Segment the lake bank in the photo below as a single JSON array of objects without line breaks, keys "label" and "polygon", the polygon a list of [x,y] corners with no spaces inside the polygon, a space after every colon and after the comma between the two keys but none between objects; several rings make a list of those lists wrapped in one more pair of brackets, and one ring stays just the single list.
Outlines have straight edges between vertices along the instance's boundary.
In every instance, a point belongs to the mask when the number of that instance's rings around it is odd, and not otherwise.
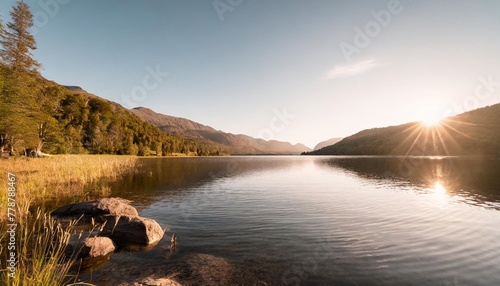
[{"label": "lake bank", "polygon": [[[6,268],[5,262],[10,256],[15,257],[17,264],[10,272],[4,271],[2,275],[7,280],[12,278],[12,285],[43,285],[49,281],[60,279],[68,269],[61,268],[63,248],[67,242],[63,231],[45,213],[58,204],[90,198],[108,196],[110,191],[109,183],[121,178],[123,174],[134,171],[137,167],[138,157],[100,155],[102,156],[80,155],[60,155],[47,158],[34,158],[20,157],[1,159],[0,171],[3,175],[0,179],[0,184],[10,191],[0,193],[1,221],[0,228],[2,245],[0,249],[1,265],[2,270]],[[48,251],[52,252],[51,257],[55,264],[45,263],[43,257],[47,256]],[[40,242],[48,242],[54,240],[57,246],[57,251],[50,246]],[[7,241],[15,242],[7,248]],[[8,230],[12,230],[12,236],[7,236]],[[32,255],[41,255],[41,258],[36,258]],[[15,278],[8,277],[9,273]]]}]

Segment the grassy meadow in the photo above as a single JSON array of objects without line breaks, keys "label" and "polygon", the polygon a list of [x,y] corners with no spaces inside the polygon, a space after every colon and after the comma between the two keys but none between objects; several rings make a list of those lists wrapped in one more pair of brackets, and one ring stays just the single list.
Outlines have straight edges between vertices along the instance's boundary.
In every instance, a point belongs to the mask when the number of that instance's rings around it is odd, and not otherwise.
[{"label": "grassy meadow", "polygon": [[[132,156],[93,155],[59,155],[45,158],[33,158],[19,157],[0,160],[0,185],[3,190],[0,194],[0,259],[1,281],[10,281],[8,285],[63,285],[63,281],[69,279],[66,275],[70,265],[64,258],[64,250],[69,238],[68,229],[63,229],[51,218],[43,207],[45,202],[71,199],[80,200],[110,195],[111,191],[108,186],[100,184],[97,188],[95,182],[106,180],[110,182],[119,179],[121,175],[136,170],[139,158]],[[9,236],[9,224],[16,223],[15,251],[18,261],[14,278],[8,277],[7,260],[11,252],[8,248]],[[15,174],[15,197],[16,211],[14,221],[8,221],[8,203],[14,202],[8,198],[9,180],[9,174]]]}]

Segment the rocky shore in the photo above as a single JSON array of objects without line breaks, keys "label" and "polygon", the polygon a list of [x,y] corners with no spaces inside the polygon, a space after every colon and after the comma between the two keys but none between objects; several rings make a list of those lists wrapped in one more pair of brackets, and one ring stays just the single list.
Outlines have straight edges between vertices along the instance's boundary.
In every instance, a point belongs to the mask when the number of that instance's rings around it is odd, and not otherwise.
[{"label": "rocky shore", "polygon": [[[66,205],[55,210],[50,214],[60,222],[67,225],[76,220],[76,232],[72,234],[66,252],[67,258],[76,257],[79,264],[79,268],[84,270],[96,268],[109,260],[113,253],[122,249],[141,251],[153,249],[163,237],[165,232],[155,220],[139,216],[137,210],[126,200],[118,198],[105,198],[97,200],[87,201]],[[180,284],[168,278],[156,278],[148,277],[139,281],[126,283],[122,285],[148,285],[167,286]],[[82,282],[68,285],[94,285]]]},{"label": "rocky shore", "polygon": [[[78,221],[66,251],[68,257],[76,257],[78,273],[77,281],[82,281],[67,286],[88,285],[149,286],[206,285],[229,285],[235,272],[234,266],[224,258],[202,253],[185,255],[173,258],[174,263],[165,263],[165,265],[149,264],[147,257],[141,262],[134,261],[127,257],[126,253],[132,251],[140,251],[145,252],[155,248],[164,237],[165,231],[155,220],[139,216],[137,210],[126,200],[118,198],[106,198],[97,200],[86,201],[63,206],[55,210],[50,214],[61,223],[67,225],[76,220]],[[170,241],[170,245],[149,253],[150,257],[162,255],[167,259],[176,252],[175,237],[167,237]],[[119,255],[120,265],[106,270],[106,275],[100,275],[100,267],[106,264],[113,255]],[[93,271],[94,275],[87,275],[88,271]]]}]

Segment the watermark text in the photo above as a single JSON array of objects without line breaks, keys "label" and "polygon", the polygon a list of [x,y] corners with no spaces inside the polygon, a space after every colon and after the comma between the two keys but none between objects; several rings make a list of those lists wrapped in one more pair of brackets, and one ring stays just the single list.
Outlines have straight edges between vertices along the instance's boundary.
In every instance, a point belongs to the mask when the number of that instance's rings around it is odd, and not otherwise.
[{"label": "watermark text", "polygon": [[17,267],[17,260],[18,262],[16,247],[16,230],[17,226],[16,221],[16,176],[12,173],[8,173],[8,185],[7,192],[8,190],[7,213],[8,225],[7,236],[7,249],[8,253],[7,264],[8,275],[10,278],[14,278],[16,273]]}]

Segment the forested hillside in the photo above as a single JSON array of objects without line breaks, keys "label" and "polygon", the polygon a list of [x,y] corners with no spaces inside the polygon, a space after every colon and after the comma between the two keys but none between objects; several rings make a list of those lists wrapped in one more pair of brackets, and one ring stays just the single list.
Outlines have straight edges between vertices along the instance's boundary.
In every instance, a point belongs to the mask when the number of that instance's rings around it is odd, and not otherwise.
[{"label": "forested hillside", "polygon": [[0,70],[0,148],[4,151],[16,154],[23,153],[25,149],[31,149],[40,155],[40,152],[59,154],[64,153],[119,154],[142,155],[167,155],[175,153],[182,153],[194,155],[218,155],[221,151],[208,144],[199,144],[195,141],[178,136],[166,134],[154,126],[143,121],[128,110],[117,104],[79,90],[71,90],[43,78],[36,73],[24,72],[16,72],[2,64]]},{"label": "forested hillside", "polygon": [[304,155],[477,155],[500,156],[500,104],[478,109],[445,119],[439,126],[427,126],[416,122],[395,126],[365,130],[344,139],[336,144],[308,153]]},{"label": "forested hillside", "polygon": [[35,39],[31,32],[34,22],[28,5],[22,1],[18,1],[12,9],[9,22],[4,26],[0,17],[0,156],[6,153],[39,156],[49,153],[73,153],[149,155],[167,155],[177,153],[196,155],[219,155],[220,151],[215,147],[208,144],[199,144],[192,140],[179,136],[166,134],[154,126],[143,121],[126,109],[117,104],[87,93],[79,87],[64,87],[43,78],[37,71],[42,65],[33,58],[32,51],[37,48]]}]

